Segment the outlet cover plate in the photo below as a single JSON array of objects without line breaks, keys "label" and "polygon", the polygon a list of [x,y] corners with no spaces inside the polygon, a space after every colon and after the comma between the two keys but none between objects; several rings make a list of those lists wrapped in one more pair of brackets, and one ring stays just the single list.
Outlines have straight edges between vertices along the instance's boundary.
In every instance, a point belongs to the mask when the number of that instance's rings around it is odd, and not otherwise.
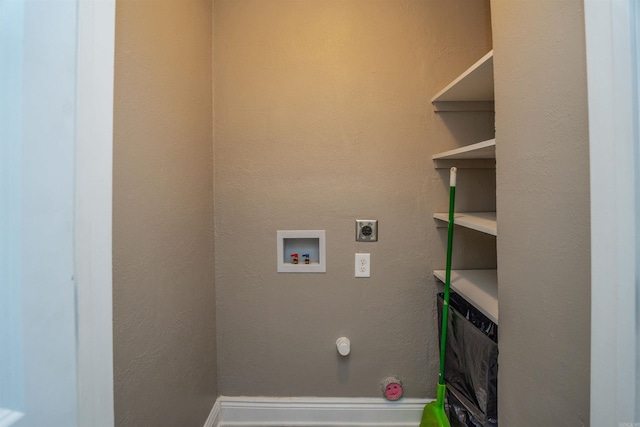
[{"label": "outlet cover plate", "polygon": [[355,277],[362,277],[369,278],[371,273],[371,268],[370,253],[355,253]]},{"label": "outlet cover plate", "polygon": [[356,241],[363,242],[377,242],[378,238],[378,220],[362,220],[356,219]]}]

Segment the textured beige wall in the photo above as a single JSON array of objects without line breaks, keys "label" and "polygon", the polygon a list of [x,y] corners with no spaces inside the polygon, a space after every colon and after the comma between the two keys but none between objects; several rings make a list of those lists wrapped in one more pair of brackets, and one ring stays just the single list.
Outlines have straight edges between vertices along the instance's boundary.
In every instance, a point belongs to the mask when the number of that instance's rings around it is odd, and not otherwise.
[{"label": "textured beige wall", "polygon": [[589,158],[588,151],[587,95],[582,1],[527,1],[493,0],[491,4],[493,25],[496,105],[498,242],[500,329],[499,411],[501,424],[509,426],[580,426],[589,424],[590,284]]},{"label": "textured beige wall", "polygon": [[202,0],[118,0],[116,22],[113,218],[115,413],[117,426],[202,426],[217,396],[216,369],[213,233],[212,73],[212,33],[211,2]]},{"label": "textured beige wall", "polygon": [[[444,267],[446,229],[436,229],[432,212],[447,209],[447,187],[442,175],[433,169],[431,154],[493,136],[493,114],[434,114],[429,99],[442,87],[491,48],[489,2],[470,0],[438,1],[340,0],[215,0],[214,43],[216,169],[215,182],[216,273],[219,387],[223,395],[320,396],[381,396],[379,381],[390,373],[403,378],[407,397],[434,396],[437,379],[438,350],[433,267]],[[276,231],[280,229],[324,229],[327,237],[327,274],[277,274],[276,269]],[[495,264],[495,239],[460,233],[457,263],[490,267]],[[468,190],[481,183],[493,186],[495,171],[479,171],[473,179],[465,171],[459,179],[459,185],[466,181],[467,191],[460,190],[460,204],[491,209],[496,201],[491,187],[486,201]],[[379,243],[355,243],[355,218],[378,218],[380,225]],[[372,278],[354,279],[355,252],[371,252]],[[335,350],[335,339],[346,334],[352,341],[352,354],[345,360]],[[472,244],[486,254],[461,256],[464,244]]]}]

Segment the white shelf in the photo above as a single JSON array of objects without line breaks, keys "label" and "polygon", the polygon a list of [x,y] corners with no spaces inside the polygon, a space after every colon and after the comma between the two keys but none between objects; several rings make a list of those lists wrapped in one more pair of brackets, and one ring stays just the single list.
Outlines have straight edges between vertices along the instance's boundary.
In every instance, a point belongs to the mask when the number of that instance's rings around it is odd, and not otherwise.
[{"label": "white shelf", "polygon": [[[451,275],[451,288],[472,304],[492,321],[498,324],[498,298],[497,275],[497,270],[452,270]],[[443,282],[445,281],[445,270],[435,270],[433,275]]]},{"label": "white shelf", "polygon": [[[497,229],[496,212],[467,212],[463,213],[454,213],[454,224],[495,236],[497,236]],[[448,222],[448,213],[434,213],[433,218],[443,221]]]},{"label": "white shelf", "polygon": [[493,49],[484,56],[432,98],[432,102],[436,111],[493,111],[494,107],[493,54]]},{"label": "white shelf", "polygon": [[433,160],[446,160],[469,159],[495,159],[495,139],[491,139],[462,147],[437,154],[433,156]]}]

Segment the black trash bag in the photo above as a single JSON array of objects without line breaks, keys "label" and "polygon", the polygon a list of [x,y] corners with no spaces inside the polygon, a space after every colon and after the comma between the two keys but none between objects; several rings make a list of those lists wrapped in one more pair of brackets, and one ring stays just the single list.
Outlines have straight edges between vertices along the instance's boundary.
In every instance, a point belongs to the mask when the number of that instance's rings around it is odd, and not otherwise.
[{"label": "black trash bag", "polygon": [[[447,385],[448,415],[452,426],[469,427],[496,427],[498,422],[497,405],[498,345],[498,326],[467,301],[455,292],[451,292],[450,297],[445,369],[445,381]],[[438,315],[440,326],[442,321],[443,292],[438,297]]]},{"label": "black trash bag", "polygon": [[497,419],[489,418],[470,402],[463,397],[455,388],[447,387],[447,400],[446,409],[449,420],[452,427],[498,427]]}]

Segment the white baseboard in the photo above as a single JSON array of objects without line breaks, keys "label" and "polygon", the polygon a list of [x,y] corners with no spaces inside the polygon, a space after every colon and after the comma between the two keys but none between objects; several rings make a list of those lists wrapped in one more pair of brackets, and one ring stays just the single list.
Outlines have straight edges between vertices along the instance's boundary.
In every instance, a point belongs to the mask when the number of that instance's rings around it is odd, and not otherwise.
[{"label": "white baseboard", "polygon": [[218,427],[220,424],[220,412],[221,407],[220,400],[219,397],[215,402],[213,407],[203,427]]},{"label": "white baseboard", "polygon": [[333,398],[299,397],[286,398],[270,397],[237,397],[221,396],[217,400],[204,427],[339,427],[415,427],[419,424],[423,408],[432,399],[402,399],[396,402],[390,402],[383,398]]}]

